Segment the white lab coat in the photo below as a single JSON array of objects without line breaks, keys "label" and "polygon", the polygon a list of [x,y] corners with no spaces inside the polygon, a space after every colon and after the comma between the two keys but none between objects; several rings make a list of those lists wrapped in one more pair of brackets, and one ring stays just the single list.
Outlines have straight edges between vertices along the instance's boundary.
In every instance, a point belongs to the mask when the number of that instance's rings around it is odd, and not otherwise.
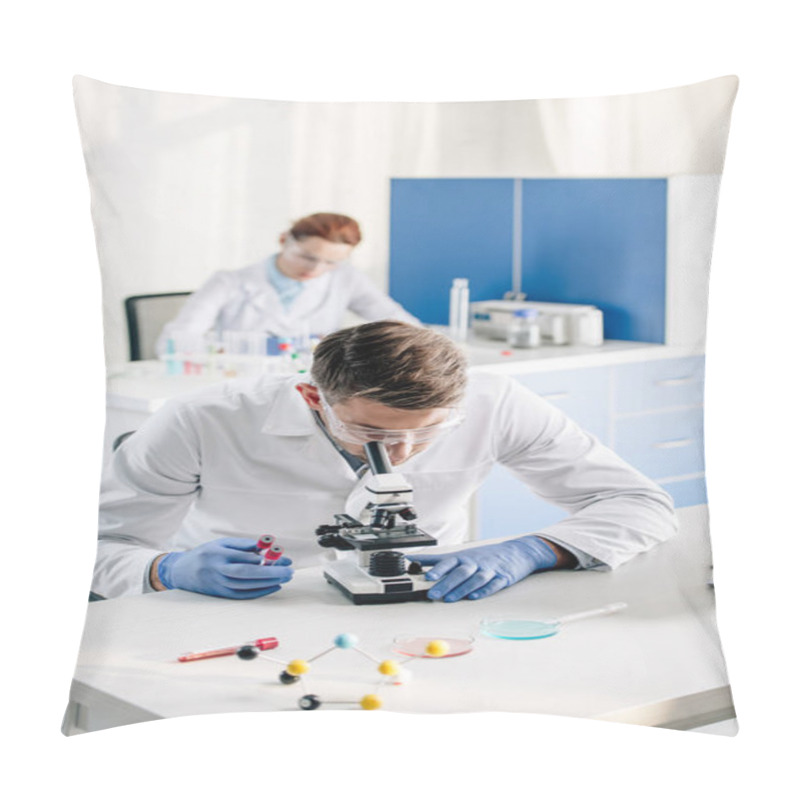
[{"label": "white lab coat", "polygon": [[348,263],[341,264],[324,275],[304,282],[303,289],[287,310],[283,305],[277,292],[267,278],[267,265],[275,256],[267,260],[238,270],[217,272],[199,289],[190,296],[176,318],[165,326],[156,345],[157,354],[165,354],[168,338],[184,334],[201,335],[210,330],[256,331],[278,336],[300,336],[306,333],[322,336],[340,328],[345,311],[349,310],[369,321],[392,319],[420,325],[418,320],[380,290],[360,271]]},{"label": "white lab coat", "polygon": [[[336,557],[336,552],[318,547],[314,530],[345,510],[349,496],[363,483],[325,435],[295,387],[298,376],[263,376],[226,382],[173,399],[116,450],[105,475],[101,495],[99,540],[93,590],[107,598],[146,591],[149,565],[162,552],[193,547],[216,537],[275,535],[298,567]],[[406,462],[401,470],[413,487],[419,526],[445,544],[459,543],[467,537],[467,501],[497,461],[506,465],[537,494],[573,512],[570,517],[539,532],[612,568],[670,536],[677,528],[669,495],[579,428],[561,412],[509,377],[477,373],[470,376],[464,423]],[[487,532],[492,536],[503,536],[503,530]]]}]

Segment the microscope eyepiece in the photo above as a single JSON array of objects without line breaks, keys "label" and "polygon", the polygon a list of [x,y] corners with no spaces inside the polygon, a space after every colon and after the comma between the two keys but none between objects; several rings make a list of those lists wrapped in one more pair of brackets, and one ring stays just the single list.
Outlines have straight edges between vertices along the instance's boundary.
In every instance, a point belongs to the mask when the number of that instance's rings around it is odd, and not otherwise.
[{"label": "microscope eyepiece", "polygon": [[385,447],[382,442],[371,441],[366,443],[364,447],[365,452],[370,469],[374,475],[392,473],[393,469]]}]

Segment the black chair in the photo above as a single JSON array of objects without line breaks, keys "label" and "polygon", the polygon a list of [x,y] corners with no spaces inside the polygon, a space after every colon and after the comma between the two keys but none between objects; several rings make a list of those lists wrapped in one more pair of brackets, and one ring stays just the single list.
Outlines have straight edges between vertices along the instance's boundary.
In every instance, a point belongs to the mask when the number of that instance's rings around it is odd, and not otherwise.
[{"label": "black chair", "polygon": [[173,293],[152,294],[132,296],[125,299],[124,303],[128,329],[130,360],[135,361],[156,358],[155,344],[165,324],[175,318],[191,292],[171,292]]}]

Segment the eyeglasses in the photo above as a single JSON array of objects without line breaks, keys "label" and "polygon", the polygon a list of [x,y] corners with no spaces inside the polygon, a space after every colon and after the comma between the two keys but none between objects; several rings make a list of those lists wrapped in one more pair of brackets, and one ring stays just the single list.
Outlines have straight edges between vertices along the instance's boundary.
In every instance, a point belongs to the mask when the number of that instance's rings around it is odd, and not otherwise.
[{"label": "eyeglasses", "polygon": [[346,258],[338,260],[328,260],[319,258],[302,250],[298,241],[290,237],[289,241],[291,250],[290,254],[292,258],[296,258],[305,262],[311,266],[323,266],[336,267],[346,261]]},{"label": "eyeglasses", "polygon": [[380,442],[386,445],[401,444],[408,444],[412,445],[429,443],[444,433],[451,431],[463,422],[465,414],[461,408],[451,408],[445,421],[424,427],[407,429],[385,429],[344,422],[337,416],[322,394],[320,392],[319,397],[331,434],[338,439],[349,444],[363,445],[369,442]]}]

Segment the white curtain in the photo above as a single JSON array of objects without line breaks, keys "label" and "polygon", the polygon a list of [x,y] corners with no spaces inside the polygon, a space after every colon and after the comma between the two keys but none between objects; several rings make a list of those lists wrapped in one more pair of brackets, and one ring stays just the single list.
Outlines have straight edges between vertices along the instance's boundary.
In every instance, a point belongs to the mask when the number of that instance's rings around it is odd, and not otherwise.
[{"label": "white curtain", "polygon": [[731,108],[738,82],[732,76],[679,88],[626,96],[542,101],[538,104],[548,151],[552,157],[555,171],[558,176],[592,177],[657,177],[698,174],[722,174]]}]

